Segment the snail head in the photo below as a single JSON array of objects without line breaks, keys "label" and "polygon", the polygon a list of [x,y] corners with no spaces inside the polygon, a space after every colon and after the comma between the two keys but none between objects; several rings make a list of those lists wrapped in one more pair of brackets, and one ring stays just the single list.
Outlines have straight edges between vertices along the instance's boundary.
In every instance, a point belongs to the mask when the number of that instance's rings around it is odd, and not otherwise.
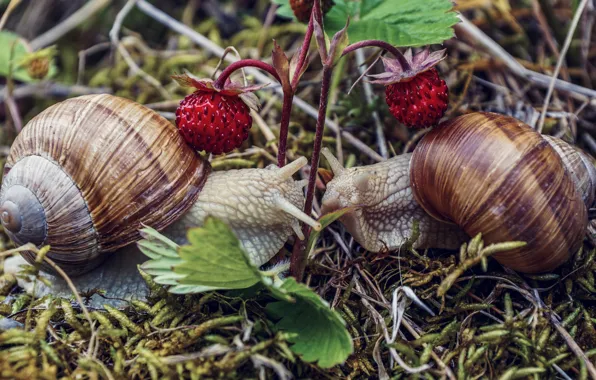
[{"label": "snail head", "polygon": [[364,167],[345,169],[327,148],[323,148],[322,153],[330,165],[334,175],[333,179],[327,183],[326,191],[322,201],[322,213],[325,214],[344,208],[354,206],[372,206],[378,202],[372,191],[375,183],[378,178],[377,173],[371,171]]}]

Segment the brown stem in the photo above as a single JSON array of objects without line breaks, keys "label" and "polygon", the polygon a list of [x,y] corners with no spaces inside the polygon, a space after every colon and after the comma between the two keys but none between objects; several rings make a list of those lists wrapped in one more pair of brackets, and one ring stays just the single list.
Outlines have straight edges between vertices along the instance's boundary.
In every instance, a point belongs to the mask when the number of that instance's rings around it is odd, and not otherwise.
[{"label": "brown stem", "polygon": [[[320,102],[317,121],[315,138],[311,160],[311,164],[307,189],[304,211],[307,215],[311,214],[314,196],[316,179],[324,129],[332,69],[331,65],[324,65],[323,69]],[[290,265],[290,273],[297,281],[301,281],[306,267],[307,257],[306,247],[310,230],[309,226],[303,225],[303,232],[306,238],[302,241],[295,245],[291,258]]]},{"label": "brown stem", "polygon": [[361,48],[366,47],[378,47],[384,49],[392,54],[400,63],[405,71],[411,68],[409,64],[401,52],[394,46],[384,41],[378,40],[367,40],[363,41],[360,41],[350,45],[345,48],[342,54],[344,56],[349,53]]},{"label": "brown stem", "polygon": [[313,20],[314,10],[310,17],[307,29],[298,60],[298,61],[294,75],[291,79],[291,89],[292,93],[288,93],[284,90],[282,113],[280,125],[280,131],[278,155],[278,166],[280,167],[284,166],[286,162],[287,140],[293,98],[298,84],[305,64],[313,33],[314,27]]},{"label": "brown stem", "polygon": [[291,78],[291,86],[295,91],[298,83],[300,79],[300,75],[306,62],[306,58],[309,50],[314,29],[313,17],[314,13],[312,11],[309,21],[302,46],[300,52],[299,58],[293,78]]},{"label": "brown stem", "polygon": [[224,70],[214,83],[214,87],[218,89],[222,89],[225,85],[226,81],[234,71],[246,67],[255,67],[267,72],[274,77],[277,81],[281,83],[278,75],[274,67],[264,62],[258,60],[252,59],[243,59],[233,63],[224,69]]},{"label": "brown stem", "polygon": [[287,139],[288,133],[293,100],[294,94],[284,91],[283,98],[283,102],[281,119],[280,126],[280,132],[278,154],[278,166],[283,167],[286,163]]},{"label": "brown stem", "polygon": [[314,4],[313,5],[313,11],[315,19],[321,26],[323,29],[323,17],[321,5],[321,0],[315,0]]}]

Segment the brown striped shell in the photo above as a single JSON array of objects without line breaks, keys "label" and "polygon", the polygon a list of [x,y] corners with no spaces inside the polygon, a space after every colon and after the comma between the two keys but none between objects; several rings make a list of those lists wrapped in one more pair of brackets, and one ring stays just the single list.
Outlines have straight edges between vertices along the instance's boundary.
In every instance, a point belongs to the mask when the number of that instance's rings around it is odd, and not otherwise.
[{"label": "brown striped shell", "polygon": [[[13,144],[5,166],[0,198],[0,219],[11,239],[17,244],[31,243],[51,246],[50,257],[69,274],[77,275],[88,271],[101,263],[108,253],[139,239],[139,229],[143,223],[162,230],[189,209],[196,200],[210,170],[210,165],[185,144],[174,125],[155,112],[130,100],[106,94],[82,96],[64,101],[43,111],[26,125]],[[35,259],[30,253],[25,255],[30,262]]]},{"label": "brown striped shell", "polygon": [[504,265],[521,272],[534,273],[552,270],[564,262],[579,249],[587,226],[587,208],[582,198],[593,197],[594,187],[583,194],[574,186],[574,180],[560,157],[546,139],[531,128],[518,120],[507,116],[489,113],[473,113],[449,120],[431,131],[424,137],[413,153],[410,169],[410,179],[415,198],[430,215],[440,220],[455,223],[471,236],[482,233],[486,244],[508,241],[525,241],[528,245],[519,249],[496,255],[496,259]]}]

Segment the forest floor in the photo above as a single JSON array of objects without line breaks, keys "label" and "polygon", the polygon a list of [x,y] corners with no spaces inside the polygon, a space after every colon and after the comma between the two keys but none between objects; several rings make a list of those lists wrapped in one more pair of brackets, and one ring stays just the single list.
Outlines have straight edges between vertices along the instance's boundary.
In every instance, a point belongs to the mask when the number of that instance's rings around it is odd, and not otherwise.
[{"label": "forest floor", "polygon": [[[307,266],[305,281],[345,319],[355,349],[344,364],[325,369],[302,360],[291,350],[288,338],[275,332],[263,308],[266,297],[260,293],[219,291],[192,295],[174,295],[150,281],[150,296],[123,309],[88,306],[86,314],[75,298],[32,297],[19,288],[13,275],[0,275],[0,377],[21,379],[70,377],[85,378],[353,378],[596,378],[596,225],[591,222],[581,251],[553,273],[526,276],[501,266],[494,259],[472,260],[479,243],[476,239],[459,252],[407,248],[378,255],[363,251],[338,222],[325,229]],[[276,16],[270,1],[151,1],[160,14],[153,14],[135,6],[123,20],[117,16],[126,2],[72,1],[23,2],[8,18],[4,29],[17,33],[37,48],[56,45],[52,76],[42,81],[0,83],[0,157],[4,163],[15,135],[36,114],[67,97],[93,93],[111,93],[144,104],[171,120],[181,99],[191,91],[177,85],[169,76],[187,70],[198,77],[211,77],[217,69],[223,47],[234,46],[241,57],[269,60],[274,40],[287,52],[295,52],[307,26]],[[455,26],[455,38],[445,42],[448,57],[437,66],[450,90],[450,103],[445,119],[475,111],[492,111],[513,116],[533,127],[540,125],[544,102],[549,99],[542,132],[560,137],[596,156],[596,8],[591,0],[578,23],[566,54],[561,55],[578,1],[559,0],[496,1],[462,0],[455,7],[468,20]],[[328,117],[350,135],[341,139],[327,127],[322,144],[333,148],[347,167],[364,165],[413,150],[425,131],[413,131],[394,121],[384,101],[382,87],[374,84],[369,94],[361,83],[348,91],[361,74],[356,54],[342,60],[333,74]],[[275,164],[282,100],[274,84],[256,92],[263,104],[247,142],[235,153],[215,157],[211,163],[215,171]],[[292,111],[287,157],[311,156],[321,79],[320,61],[315,53],[296,96],[304,102]],[[63,35],[53,28],[83,7],[89,12],[77,14],[79,26]],[[396,289],[407,287],[432,311],[432,315],[415,303],[396,298]],[[157,19],[164,12],[188,28],[178,29]],[[560,58],[560,81],[549,91]],[[394,326],[393,314],[405,310],[400,326]],[[2,233],[1,250],[15,248]],[[442,297],[437,294],[447,279],[451,285]],[[318,182],[317,200],[324,191],[324,181]],[[0,1],[4,13],[9,1]],[[292,252],[289,243],[281,255]]]}]

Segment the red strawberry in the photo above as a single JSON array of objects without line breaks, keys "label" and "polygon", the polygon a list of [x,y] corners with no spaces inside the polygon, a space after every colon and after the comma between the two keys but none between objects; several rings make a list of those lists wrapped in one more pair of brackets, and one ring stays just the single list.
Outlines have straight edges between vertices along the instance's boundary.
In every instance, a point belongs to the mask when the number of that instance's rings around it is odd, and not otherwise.
[{"label": "red strawberry", "polygon": [[435,68],[420,73],[409,81],[399,82],[386,86],[386,101],[390,108],[390,111],[399,121],[407,126],[417,128],[424,128],[436,125],[443,116],[448,106],[448,88],[444,80],[440,78],[438,72]]},{"label": "red strawberry", "polygon": [[255,96],[250,92],[260,87],[242,87],[232,84],[227,84],[224,89],[219,90],[214,88],[210,80],[197,81],[187,76],[173,76],[180,84],[197,88],[197,90],[183,99],[176,111],[176,124],[181,134],[189,145],[197,150],[215,154],[227,153],[241,146],[248,136],[252,123],[249,105],[256,106]]},{"label": "red strawberry", "polygon": [[412,57],[412,51],[408,50],[401,59],[389,59],[382,57],[386,72],[372,77],[380,78],[372,82],[386,84],[386,101],[392,114],[402,123],[409,127],[418,128],[430,127],[437,124],[443,116],[448,106],[448,88],[444,80],[440,78],[438,71],[434,66],[444,58],[444,50],[431,53],[427,49]]},{"label": "red strawberry", "polygon": [[[294,14],[299,21],[305,23],[309,21],[313,6],[315,0],[290,0],[289,2]],[[334,4],[333,0],[321,0],[321,10],[324,15],[332,8]]]},{"label": "red strawberry", "polygon": [[182,101],[176,111],[176,123],[181,133],[185,139],[194,149],[215,154],[227,153],[241,146],[248,137],[249,131],[252,125],[252,119],[248,106],[236,95],[224,95],[214,92],[199,91],[189,95]]}]

